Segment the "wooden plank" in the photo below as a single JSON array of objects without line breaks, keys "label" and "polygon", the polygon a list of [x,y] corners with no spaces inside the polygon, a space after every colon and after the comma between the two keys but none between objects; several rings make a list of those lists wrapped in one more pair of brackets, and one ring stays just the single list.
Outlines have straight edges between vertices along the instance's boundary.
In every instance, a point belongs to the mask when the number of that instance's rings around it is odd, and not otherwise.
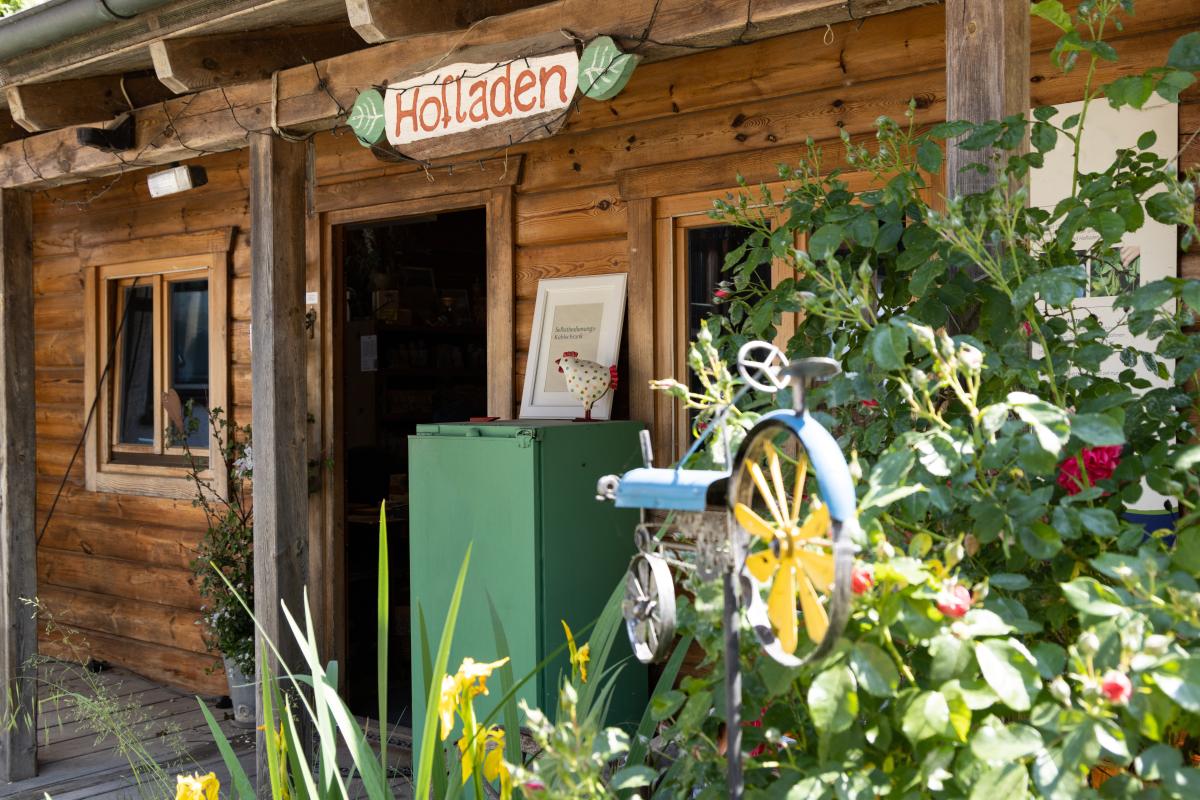
[{"label": "wooden plank", "polygon": [[360,48],[363,44],[353,29],[342,23],[334,23],[161,39],[151,43],[149,49],[158,79],[174,93],[193,92],[221,85],[230,85],[255,80],[269,80],[273,72],[332,57]]},{"label": "wooden plank", "polygon": [[516,198],[516,244],[522,247],[619,236],[627,231],[627,209],[616,184],[606,183],[601,185],[569,188],[564,190],[530,194],[518,194]]},{"label": "wooden plank", "polygon": [[521,180],[523,158],[519,154],[509,157],[480,160],[478,164],[449,170],[420,170],[388,175],[372,179],[318,186],[314,191],[313,204],[316,212],[322,212],[379,205],[386,203],[486,190],[501,187],[511,187]]},{"label": "wooden plank", "polygon": [[190,569],[199,543],[204,534],[202,525],[190,528],[176,527],[176,520],[162,515],[158,521],[149,523],[139,522],[120,523],[110,520],[73,515],[67,503],[60,501],[54,517],[44,534],[39,546],[63,551],[183,569]]},{"label": "wooden plank", "polygon": [[[153,140],[158,146],[141,153],[140,164],[161,164],[191,158],[197,150],[220,151],[244,146],[247,130],[269,130],[272,102],[278,100],[277,123],[287,129],[320,130],[337,123],[341,109],[350,105],[367,75],[389,79],[424,72],[431,59],[440,61],[458,49],[520,39],[534,33],[569,29],[584,40],[602,33],[636,41],[654,15],[653,43],[648,40],[640,53],[649,61],[678,55],[680,46],[723,43],[739,38],[754,40],[922,4],[926,0],[894,0],[856,3],[853,16],[845,0],[778,0],[753,10],[749,27],[744,0],[717,0],[699,5],[689,0],[632,0],[617,4],[588,4],[567,0],[560,0],[487,20],[468,31],[417,36],[325,60],[313,67],[303,66],[280,72],[277,88],[269,81],[256,81],[224,90],[210,90],[138,111],[138,150]],[[31,138],[26,149],[13,142],[0,147],[0,186],[44,185],[126,170],[123,158],[74,145],[73,130]],[[175,136],[161,135],[169,128]]]},{"label": "wooden plank", "polygon": [[507,419],[512,418],[514,398],[512,379],[514,340],[514,233],[513,192],[511,188],[499,188],[492,191],[487,203],[487,316],[487,401],[488,415]]},{"label": "wooden plank", "polygon": [[0,728],[0,781],[16,781],[36,774],[36,710],[33,659],[38,653],[36,623],[25,603],[37,594],[37,572],[35,514],[36,508],[33,321],[32,210],[28,193],[5,189],[0,194],[0,405],[0,591],[0,708],[14,723]]},{"label": "wooden plank", "polygon": [[88,123],[104,123],[125,112],[165,100],[172,95],[152,75],[154,74],[107,75],[59,81],[8,86],[6,92],[9,108],[14,121],[27,131],[35,132]]},{"label": "wooden plank", "polygon": [[123,597],[190,611],[199,610],[200,598],[194,586],[194,577],[189,569],[134,562],[42,547],[38,551],[38,578],[41,583],[82,590],[109,596]]},{"label": "wooden plank", "polygon": [[346,0],[346,12],[351,25],[363,41],[374,44],[420,34],[464,29],[487,17],[504,14],[539,4],[546,0],[469,0],[457,2],[430,2],[426,0]]},{"label": "wooden plank", "polygon": [[650,425],[654,424],[654,404],[649,382],[654,379],[654,321],[655,317],[654,284],[654,200],[642,198],[628,203],[629,228],[628,237],[628,331],[630,375],[630,418]]},{"label": "wooden plank", "polygon": [[208,670],[215,665],[213,656],[161,645],[153,645],[127,638],[81,628],[76,631],[75,644],[67,646],[58,638],[43,637],[40,641],[43,654],[68,658],[91,657],[135,670],[146,677],[173,687],[188,687],[188,691],[218,695],[227,693],[228,688],[224,673],[217,662],[215,673]]},{"label": "wooden plank", "polygon": [[233,227],[227,226],[210,230],[188,233],[179,233],[128,240],[99,242],[81,245],[80,260],[84,266],[128,263],[204,254],[225,254],[229,252],[232,242],[234,231]]},{"label": "wooden plank", "polygon": [[[947,0],[945,8],[946,32],[947,119],[978,123],[1026,113],[1030,106],[1030,13],[1028,0]],[[985,191],[995,183],[996,177],[992,172],[994,151],[990,149],[969,152],[961,149],[953,141],[947,143],[946,175],[948,196],[953,197]],[[990,170],[982,173],[974,169],[964,172],[963,168],[972,164],[986,164]]]},{"label": "wooden plank", "polygon": [[[256,662],[261,664],[265,656],[273,671],[278,669],[276,659],[263,641],[269,637],[283,662],[293,666],[303,664],[302,654],[281,611],[281,603],[297,615],[303,613],[303,590],[308,581],[308,514],[306,440],[307,435],[304,320],[305,256],[305,200],[306,149],[303,143],[287,141],[268,134],[250,135],[252,250],[253,353],[257,366],[252,375],[255,446],[255,473],[252,493],[255,512],[254,539],[255,613],[261,629],[256,646]],[[268,774],[261,732],[257,744],[260,777]]]}]

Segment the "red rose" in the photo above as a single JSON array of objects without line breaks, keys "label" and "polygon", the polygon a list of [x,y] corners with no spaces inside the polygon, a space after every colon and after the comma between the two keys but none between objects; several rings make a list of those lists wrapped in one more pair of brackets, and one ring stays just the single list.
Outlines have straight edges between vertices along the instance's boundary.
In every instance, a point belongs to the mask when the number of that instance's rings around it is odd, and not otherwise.
[{"label": "red rose", "polygon": [[[1122,447],[1118,445],[1082,449],[1080,454],[1087,472],[1089,485],[1110,478],[1120,462]],[[1059,464],[1057,482],[1069,495],[1076,495],[1086,487],[1077,457],[1071,456]]]},{"label": "red rose", "polygon": [[522,789],[527,793],[544,791],[546,788],[545,784],[535,779],[526,782],[522,784]]},{"label": "red rose", "polygon": [[732,294],[726,290],[722,289],[718,289],[714,291],[714,297],[719,300],[727,299]]},{"label": "red rose", "polygon": [[1101,691],[1112,703],[1120,705],[1126,704],[1132,696],[1132,685],[1130,679],[1122,672],[1115,670],[1110,670],[1105,675],[1101,683]]},{"label": "red rose", "polygon": [[943,588],[937,599],[937,608],[945,615],[952,618],[961,618],[966,614],[972,603],[972,594],[966,587],[956,583]]},{"label": "red rose", "polygon": [[1021,327],[1024,338],[1030,338],[1033,333],[1031,324],[1027,321],[1021,321]]},{"label": "red rose", "polygon": [[874,399],[867,399],[860,402],[862,406],[871,408],[878,407],[879,405],[878,401]]},{"label": "red rose", "polygon": [[855,567],[852,572],[851,579],[851,587],[854,594],[861,595],[870,590],[874,584],[873,574],[869,567]]}]

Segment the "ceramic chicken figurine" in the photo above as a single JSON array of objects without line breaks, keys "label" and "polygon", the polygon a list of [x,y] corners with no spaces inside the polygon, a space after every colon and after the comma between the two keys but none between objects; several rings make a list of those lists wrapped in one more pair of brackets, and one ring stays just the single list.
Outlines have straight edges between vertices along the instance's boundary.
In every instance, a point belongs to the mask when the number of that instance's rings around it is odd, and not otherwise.
[{"label": "ceramic chicken figurine", "polygon": [[615,391],[618,384],[618,373],[616,365],[605,367],[600,363],[579,358],[577,352],[567,350],[556,362],[559,372],[564,373],[569,392],[583,403],[584,415],[581,419],[585,421],[591,421],[591,410],[594,403],[605,395],[610,389]]}]

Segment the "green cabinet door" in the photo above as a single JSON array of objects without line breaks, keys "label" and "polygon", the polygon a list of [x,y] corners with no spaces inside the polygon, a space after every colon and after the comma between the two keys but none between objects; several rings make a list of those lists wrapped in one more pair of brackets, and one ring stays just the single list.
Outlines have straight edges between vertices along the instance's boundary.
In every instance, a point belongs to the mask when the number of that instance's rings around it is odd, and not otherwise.
[{"label": "green cabinet door", "polygon": [[[419,435],[410,438],[410,582],[412,621],[414,748],[425,716],[427,677],[422,674],[418,606],[423,611],[430,638],[431,658],[435,655],[458,571],[469,544],[472,548],[471,560],[447,671],[455,672],[465,656],[482,662],[498,658],[488,604],[489,595],[505,625],[515,676],[519,679],[536,667],[538,648],[536,596],[537,572],[535,453],[533,438],[510,428],[507,435],[463,435],[466,425],[446,435]],[[477,713],[486,717],[500,698],[499,681],[493,678],[493,691],[476,702]],[[521,695],[532,704],[537,702],[535,684],[526,685]]]}]

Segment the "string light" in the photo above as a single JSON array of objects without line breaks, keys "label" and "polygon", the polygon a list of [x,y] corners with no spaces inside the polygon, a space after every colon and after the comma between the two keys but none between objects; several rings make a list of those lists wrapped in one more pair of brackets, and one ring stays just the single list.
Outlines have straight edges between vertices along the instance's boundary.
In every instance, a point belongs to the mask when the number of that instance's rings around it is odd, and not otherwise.
[{"label": "string light", "polygon": [[[183,140],[179,126],[189,118],[188,111],[200,92],[188,97],[178,114],[172,116],[165,100],[160,105],[167,121],[162,130],[141,147],[132,158],[127,159],[119,153],[113,153],[119,164],[113,179],[84,199],[70,200],[50,196],[47,189],[41,189],[56,206],[86,207],[109,192],[129,171],[157,165],[161,162],[143,163],[141,158],[164,137],[172,138],[184,149],[198,156],[214,155],[220,152],[192,146]],[[409,156],[376,143],[369,144],[369,149],[380,160],[396,163],[407,163],[421,168],[429,180],[434,180],[434,171],[445,169],[451,175],[456,168],[476,166],[481,169],[486,161],[503,155],[505,175],[508,168],[508,151],[544,130],[550,133],[576,111],[583,96],[577,93],[565,110],[549,122],[542,122],[487,152],[464,160],[435,164],[430,161]],[[656,26],[663,0],[655,0],[645,27],[637,37],[619,33],[602,34],[631,44],[623,48],[626,53],[637,54],[649,45],[703,51],[744,44],[753,26],[753,0],[746,1],[746,20],[738,36],[724,44],[696,44],[655,40],[651,35]],[[301,49],[300,58],[312,65],[316,78],[316,89],[326,94],[336,108],[335,123],[329,130],[332,135],[341,136],[350,127],[343,122],[349,117],[349,111],[330,87],[328,79],[321,74],[318,62],[306,58]],[[278,76],[277,72],[272,75],[272,113],[270,133],[292,141],[310,140],[318,131],[301,136],[288,133],[277,126]],[[223,85],[218,84],[220,95],[234,123],[243,130],[246,139],[258,130],[246,126],[241,120]],[[446,53],[433,61],[426,69],[432,69],[453,55],[475,28],[494,18],[487,17],[472,24]],[[478,75],[468,75],[465,69],[460,78],[480,77],[488,72],[549,53],[524,53],[489,67]],[[25,139],[22,139],[22,154],[27,168],[43,184],[50,182],[29,158]],[[585,40],[568,30],[562,28],[561,34],[580,45]],[[385,93],[388,88],[385,84],[372,84],[368,87]],[[61,174],[63,178],[84,177],[67,169]],[[436,81],[407,87],[440,86]],[[361,88],[347,87],[358,94]],[[605,72],[615,66],[610,63]]]}]

